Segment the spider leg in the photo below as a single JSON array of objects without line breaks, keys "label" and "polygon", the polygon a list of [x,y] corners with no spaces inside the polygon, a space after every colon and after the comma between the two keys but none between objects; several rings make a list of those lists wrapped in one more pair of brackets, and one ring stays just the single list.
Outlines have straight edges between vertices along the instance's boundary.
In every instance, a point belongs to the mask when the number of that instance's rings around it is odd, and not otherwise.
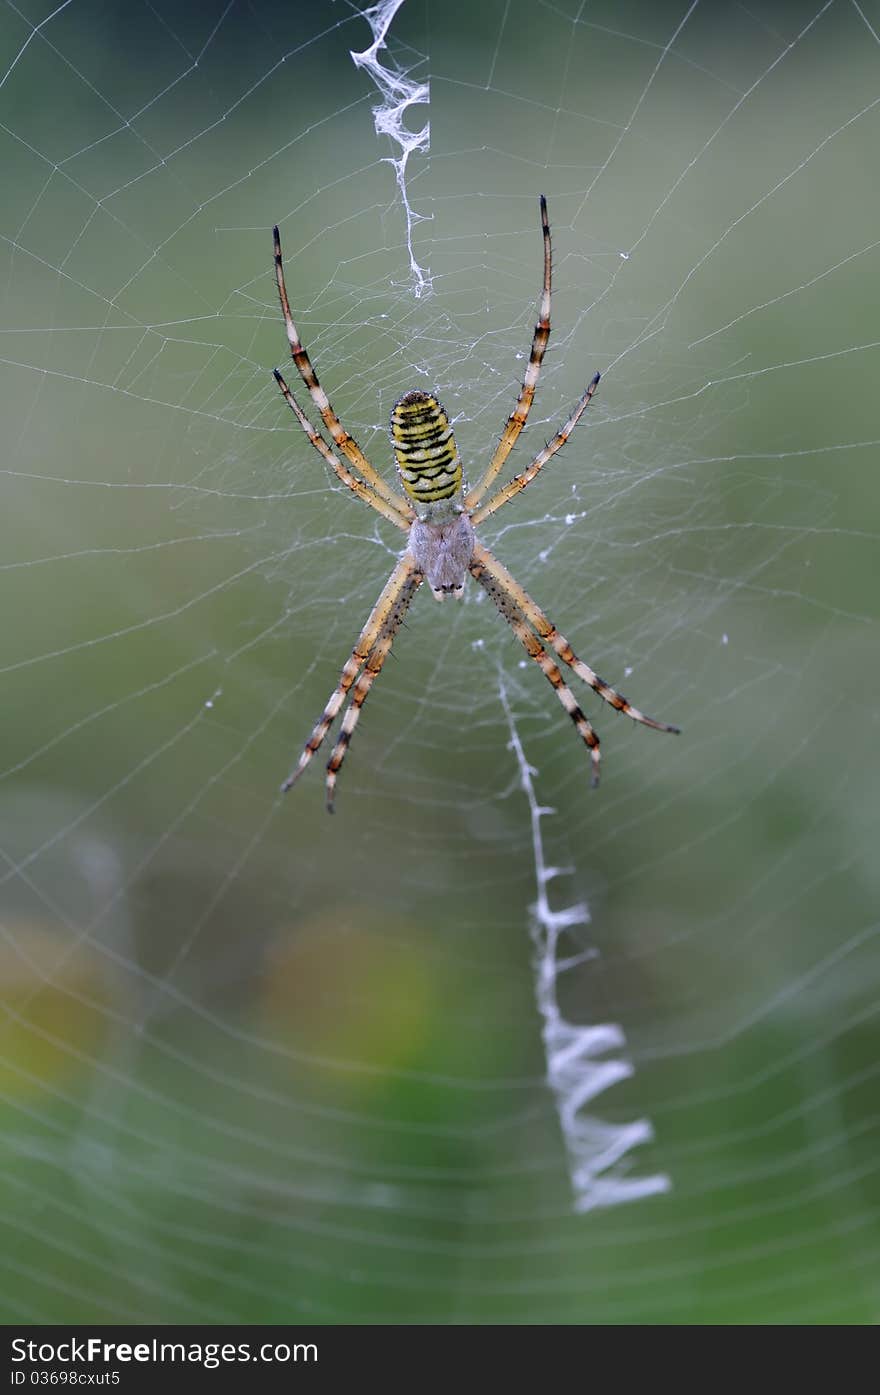
[{"label": "spider leg", "polygon": [[553,687],[560,702],[571,718],[590,752],[591,762],[591,783],[594,788],[599,785],[600,765],[600,742],[592,726],[567,685],[560,669],[529,628],[524,613],[509,592],[500,586],[480,559],[475,558],[470,567],[471,574],[486,590],[502,616],[511,627],[528,654],[538,665]]},{"label": "spider leg", "polygon": [[542,362],[550,334],[551,282],[551,241],[546,198],[541,194],[540,208],[543,242],[544,274],[538,322],[535,327],[529,360],[516,404],[507,421],[495,451],[482,478],[466,498],[466,507],[473,508],[499,474],[527,420],[534,397]]},{"label": "spider leg", "polygon": [[484,504],[473,512],[472,520],[476,525],[496,511],[528,485],[546,464],[565,444],[574,428],[588,406],[600,380],[600,375],[597,371],[566,423],[537,455],[528,467],[518,475],[514,477]]},{"label": "spider leg", "polygon": [[351,473],[330,448],[302,411],[280,372],[276,368],[273,372],[281,392],[312,444],[334,471],[338,478],[360,498],[398,527],[405,530],[409,528],[412,519],[405,514],[400,498],[393,505],[378,497],[368,484]]},{"label": "spider leg", "polygon": [[327,765],[326,782],[326,805],[328,812],[333,813],[336,780],[344,760],[363,705],[391,650],[393,641],[404,619],[413,596],[424,579],[422,571],[413,571],[407,577],[396,601],[385,622],[382,632],[373,645],[364,667],[353,688],[350,701],[342,722],[338,738]]},{"label": "spider leg", "polygon": [[656,720],[644,714],[596,674],[594,670],[577,657],[568,641],[557,629],[529,595],[495,556],[479,543],[475,543],[472,571],[476,577],[475,566],[481,568],[481,576],[477,577],[499,604],[491,589],[491,584],[522,613],[544,642],[552,648],[563,662],[597,693],[607,703],[639,723],[656,730],[679,734],[680,728]]},{"label": "spider leg", "polygon": [[421,580],[421,573],[417,572],[411,555],[406,551],[397,563],[379,597],[342,671],[339,681],[303,749],[298,762],[282,785],[281,790],[286,793],[296,782],[323,742],[350,689],[385,625],[399,603],[402,592],[416,574]]},{"label": "spider leg", "polygon": [[[318,379],[308,354],[301,341],[291,314],[285,283],[279,230],[277,226],[273,228],[274,257],[275,269],[279,296],[292,358],[300,375],[336,446],[345,456],[363,480],[386,501],[410,519],[413,515],[412,511],[402,498],[375,470],[369,463],[355,440],[343,427]],[[281,379],[277,371],[275,377]]]}]

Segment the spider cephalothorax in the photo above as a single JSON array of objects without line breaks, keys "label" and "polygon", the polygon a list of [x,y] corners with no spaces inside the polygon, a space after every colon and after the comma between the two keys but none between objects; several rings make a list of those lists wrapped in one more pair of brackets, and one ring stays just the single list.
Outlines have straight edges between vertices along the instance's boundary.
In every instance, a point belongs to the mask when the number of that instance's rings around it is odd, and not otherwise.
[{"label": "spider cephalothorax", "polygon": [[553,654],[609,704],[643,725],[671,733],[679,729],[645,716],[576,656],[569,643],[496,557],[478,542],[474,528],[526,487],[562,447],[589,404],[600,379],[596,373],[566,423],[522,472],[481,503],[506,461],[528,417],[550,331],[551,245],[546,199],[540,198],[544,259],[544,274],[539,317],[521,390],[491,460],[475,489],[467,490],[450,420],[435,395],[417,389],[398,399],[391,416],[391,439],[404,495],[397,492],[374,469],[336,415],[318,379],[292,318],[284,280],[279,231],[274,229],[275,271],[291,356],[333,442],[348,463],[344,463],[304,415],[279,370],[273,370],[281,392],[315,448],[349,489],[409,536],[407,546],[391,574],[296,765],[281,788],[288,791],[320,747],[350,692],[352,696],[327,766],[327,808],[332,810],[336,779],[365,700],[386,659],[415,592],[425,579],[438,601],[449,595],[461,597],[468,572],[482,585],[531,658],[544,672],[590,751],[593,784],[599,783],[599,740],[567,684]]}]

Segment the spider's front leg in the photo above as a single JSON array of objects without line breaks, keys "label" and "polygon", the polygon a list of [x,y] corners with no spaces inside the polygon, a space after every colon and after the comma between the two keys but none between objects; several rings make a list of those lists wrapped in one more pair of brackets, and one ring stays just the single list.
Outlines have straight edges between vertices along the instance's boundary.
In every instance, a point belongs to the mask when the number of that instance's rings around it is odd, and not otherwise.
[{"label": "spider's front leg", "polygon": [[326,806],[329,813],[334,812],[335,785],[363,705],[391,650],[393,641],[403,621],[413,596],[423,580],[423,573],[414,570],[407,578],[403,588],[379,636],[368,655],[365,666],[353,688],[351,700],[343,718],[338,739],[327,765],[326,782]]},{"label": "spider's front leg", "polygon": [[472,575],[484,588],[528,654],[539,667],[553,687],[560,702],[572,720],[581,737],[589,749],[591,761],[591,783],[595,788],[600,782],[600,742],[589,720],[583,712],[567,684],[559,667],[529,627],[525,615],[510,591],[499,583],[486,566],[485,561],[476,552],[470,567]]},{"label": "spider's front leg", "polygon": [[373,647],[399,603],[402,593],[418,574],[418,580],[413,587],[413,593],[422,578],[408,550],[396,564],[354,647],[350,656],[343,668],[339,681],[304,747],[297,764],[280,787],[286,793],[296,782],[322,744],[350,689],[362,667],[369,657]]},{"label": "spider's front leg", "polygon": [[[607,683],[588,665],[577,656],[565,636],[561,634],[533,599],[494,554],[480,544],[475,543],[474,558],[485,578],[490,579],[500,595],[508,598],[537,633],[541,640],[552,648],[562,661],[615,710],[623,712],[634,721],[656,730],[680,735],[680,727],[653,719],[636,708],[621,694]],[[485,586],[487,580],[479,578]]]}]

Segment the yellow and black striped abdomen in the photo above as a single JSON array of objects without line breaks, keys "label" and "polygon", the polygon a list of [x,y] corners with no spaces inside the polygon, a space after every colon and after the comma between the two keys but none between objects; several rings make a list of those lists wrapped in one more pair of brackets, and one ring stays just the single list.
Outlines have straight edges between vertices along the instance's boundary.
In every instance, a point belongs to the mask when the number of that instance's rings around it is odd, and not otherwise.
[{"label": "yellow and black striped abdomen", "polygon": [[408,495],[418,504],[426,505],[450,499],[460,491],[462,484],[462,469],[450,422],[444,409],[434,396],[419,390],[414,390],[404,395],[394,406],[391,417],[391,438],[402,484]]}]

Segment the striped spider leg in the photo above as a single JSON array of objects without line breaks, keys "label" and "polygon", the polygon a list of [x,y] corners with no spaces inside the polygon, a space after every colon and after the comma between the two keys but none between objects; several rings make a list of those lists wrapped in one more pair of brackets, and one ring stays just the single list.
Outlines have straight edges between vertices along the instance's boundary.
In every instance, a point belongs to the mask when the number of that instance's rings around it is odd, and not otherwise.
[{"label": "striped spider leg", "polygon": [[391,504],[376,494],[368,483],[351,473],[333,452],[312,425],[300,407],[280,372],[276,368],[273,373],[282,395],[295,415],[310,442],[334,471],[339,479],[358,497],[367,503],[389,521],[404,530],[408,529],[412,516],[405,513],[402,499]]},{"label": "striped spider leg", "polygon": [[412,598],[424,578],[415,566],[409,553],[405,552],[394,568],[343,668],[339,681],[304,747],[297,764],[280,787],[285,794],[294,785],[322,744],[353,686],[351,703],[344,717],[340,735],[327,768],[327,808],[332,811],[335,782],[363,703],[390,650],[393,639],[403,621]]},{"label": "striped spider leg", "polygon": [[540,195],[540,207],[543,247],[543,282],[538,321],[535,326],[529,360],[516,404],[510,415],[491,459],[481,480],[468,494],[464,504],[471,512],[502,469],[528,419],[551,329],[550,319],[551,303],[552,250],[546,198]]},{"label": "striped spider leg", "polygon": [[607,703],[636,722],[656,730],[679,734],[680,728],[656,720],[644,714],[601,678],[577,656],[569,643],[512,575],[490,551],[477,542],[469,569],[474,578],[484,587],[503,617],[511,626],[530,655],[542,669],[590,750],[593,787],[599,784],[600,758],[599,739],[566,684],[561,671],[543,646],[548,645],[565,664]]},{"label": "striped spider leg", "polygon": [[[279,230],[277,226],[273,228],[274,264],[278,292],[292,359],[335,445],[347,458],[357,475],[398,512],[411,519],[413,514],[407,503],[375,470],[369,463],[355,440],[342,426],[330,403],[326,393],[320,384],[308,354],[301,342],[298,331],[292,317],[285,283]],[[275,375],[280,384],[283,380],[276,371]]]},{"label": "striped spider leg", "polygon": [[412,598],[424,579],[424,574],[414,568],[410,559],[406,553],[403,560],[409,566],[398,596],[367,658],[363,669],[353,688],[350,702],[342,721],[339,735],[327,765],[326,776],[326,805],[328,812],[333,812],[336,781],[364,703],[388,655],[397,632],[404,620]]},{"label": "striped spider leg", "polygon": [[600,764],[600,745],[598,737],[567,684],[560,669],[529,627],[525,614],[511,590],[503,584],[490,564],[495,561],[490,552],[480,547],[469,567],[471,574],[486,590],[502,617],[510,626],[528,654],[536,663],[552,685],[562,705],[568,713],[589,750],[591,759],[591,784],[598,787]]},{"label": "striped spider leg", "polygon": [[591,401],[600,380],[600,374],[596,372],[571,415],[566,422],[523,472],[513,478],[484,504],[474,509],[470,515],[475,526],[495,512],[528,485],[537,475],[546,463],[563,447]]},{"label": "striped spider leg", "polygon": [[527,422],[550,332],[552,250],[546,200],[540,199],[544,270],[539,316],[520,393],[485,472],[476,487],[465,496],[462,465],[448,416],[434,394],[414,389],[396,401],[391,416],[390,433],[402,494],[383,481],[338,418],[320,384],[292,319],[284,279],[279,233],[274,229],[275,272],[290,351],[295,365],[339,455],[309,421],[278,369],[273,371],[281,392],[312,445],[348,489],[407,535],[407,543],[345,664],[339,680],[282,790],[289,791],[322,745],[336,717],[348,702],[326,772],[327,808],[332,811],[337,778],[366,699],[385,662],[416,591],[426,579],[436,600],[462,596],[468,573],[483,587],[530,657],[544,673],[589,751],[593,786],[599,783],[600,741],[568,685],[557,659],[610,705],[648,728],[674,733],[680,729],[646,716],[579,659],[566,639],[500,561],[477,540],[474,528],[524,490],[564,445],[591,402],[601,376],[596,372],[567,421],[526,467],[483,502]]}]

